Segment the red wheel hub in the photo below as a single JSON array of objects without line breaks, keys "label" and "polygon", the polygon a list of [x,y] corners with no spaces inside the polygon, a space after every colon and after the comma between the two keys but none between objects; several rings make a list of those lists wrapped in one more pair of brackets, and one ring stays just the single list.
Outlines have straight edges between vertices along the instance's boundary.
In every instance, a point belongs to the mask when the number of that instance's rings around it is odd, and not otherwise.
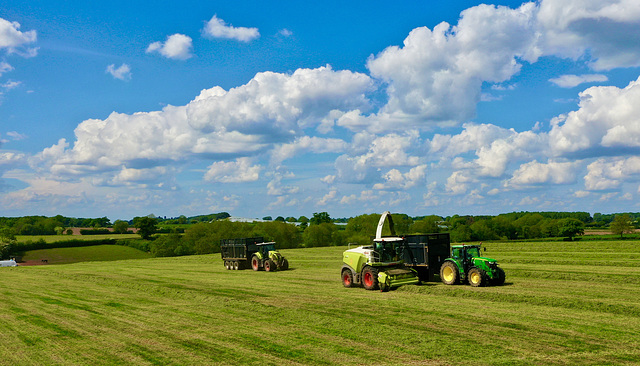
[{"label": "red wheel hub", "polygon": [[367,287],[371,287],[373,285],[373,281],[372,274],[368,272],[364,274],[364,282]]},{"label": "red wheel hub", "polygon": [[346,271],[343,275],[343,281],[345,285],[350,285],[351,283],[349,275]]}]

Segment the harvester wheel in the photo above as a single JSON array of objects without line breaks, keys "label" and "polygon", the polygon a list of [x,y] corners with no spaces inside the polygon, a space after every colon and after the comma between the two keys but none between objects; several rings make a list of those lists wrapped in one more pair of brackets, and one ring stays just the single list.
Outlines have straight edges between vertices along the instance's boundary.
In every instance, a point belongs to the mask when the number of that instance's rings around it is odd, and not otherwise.
[{"label": "harvester wheel", "polygon": [[258,271],[260,268],[259,264],[259,260],[257,256],[254,255],[251,260],[251,264],[252,268],[254,271]]},{"label": "harvester wheel", "polygon": [[443,283],[449,285],[455,285],[459,283],[459,272],[457,266],[453,262],[447,261],[441,266],[440,273],[440,277]]},{"label": "harvester wheel", "polygon": [[467,275],[468,281],[471,286],[476,287],[481,287],[486,285],[487,281],[487,277],[485,271],[482,270],[478,268],[473,268],[471,269],[470,269]]},{"label": "harvester wheel", "polygon": [[351,271],[347,268],[346,268],[342,270],[342,272],[341,276],[344,287],[349,288],[353,286],[353,275]]},{"label": "harvester wheel", "polygon": [[271,259],[267,259],[269,260],[265,261],[264,266],[265,271],[270,272],[275,270],[276,266],[276,265]]},{"label": "harvester wheel", "polygon": [[497,270],[497,274],[494,278],[492,282],[493,285],[497,285],[499,286],[504,284],[506,276],[504,271],[502,268],[498,268]]},{"label": "harvester wheel", "polygon": [[282,263],[280,269],[283,270],[287,270],[289,268],[289,264],[287,259],[285,257],[282,261]]},{"label": "harvester wheel", "polygon": [[375,268],[370,266],[366,266],[362,273],[362,282],[365,289],[370,290],[375,290],[379,288],[378,279],[378,270]]}]

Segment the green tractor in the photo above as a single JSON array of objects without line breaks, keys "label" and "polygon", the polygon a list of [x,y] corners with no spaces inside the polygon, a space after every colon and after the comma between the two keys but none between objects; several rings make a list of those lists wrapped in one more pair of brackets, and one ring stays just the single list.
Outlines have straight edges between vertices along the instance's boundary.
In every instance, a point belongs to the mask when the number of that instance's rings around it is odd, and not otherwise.
[{"label": "green tractor", "polygon": [[[390,288],[408,284],[416,284],[420,283],[417,271],[404,266],[403,256],[406,246],[406,240],[400,237],[396,237],[390,212],[388,211],[381,216],[373,244],[346,250],[343,254],[343,265],[341,269],[342,282],[345,287],[352,287],[356,285],[361,285],[368,290],[375,290],[388,291]],[[382,237],[382,230],[385,220],[388,220],[392,236],[388,237]]]},{"label": "green tractor", "polygon": [[489,285],[502,285],[505,281],[505,273],[503,269],[499,267],[496,260],[481,256],[481,247],[478,245],[453,245],[451,248],[451,257],[446,259],[440,270],[440,277],[443,283],[450,285],[458,284],[466,280],[471,286],[478,287]]},{"label": "green tractor", "polygon": [[269,272],[277,270],[285,270],[289,268],[288,260],[277,251],[275,247],[275,242],[264,242],[264,237],[255,237],[251,238],[222,239],[220,244],[221,254],[226,269],[231,270],[235,270],[251,268],[255,271],[262,269]]},{"label": "green tractor", "polygon": [[275,269],[286,270],[289,268],[288,260],[281,255],[280,252],[275,249],[275,243],[272,242],[257,244],[258,250],[257,252],[253,253],[251,260],[251,266],[254,271],[258,271],[262,268],[266,271],[274,271]]}]

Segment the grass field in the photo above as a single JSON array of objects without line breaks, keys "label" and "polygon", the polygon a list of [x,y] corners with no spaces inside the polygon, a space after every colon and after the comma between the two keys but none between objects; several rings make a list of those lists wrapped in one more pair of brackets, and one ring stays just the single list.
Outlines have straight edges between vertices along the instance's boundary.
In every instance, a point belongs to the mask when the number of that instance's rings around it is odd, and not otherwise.
[{"label": "grass field", "polygon": [[16,238],[18,242],[25,242],[30,241],[35,242],[41,239],[48,243],[53,243],[58,241],[79,240],[92,240],[115,239],[123,239],[140,238],[140,234],[117,234],[113,233],[111,234],[89,235],[17,235]]},{"label": "grass field", "polygon": [[283,249],[293,269],[275,273],[225,270],[219,255],[83,263],[26,267],[0,268],[0,364],[38,365],[45,364],[76,365],[186,365],[217,364],[291,365],[300,364],[325,365],[635,365],[640,361],[640,250],[637,241],[566,243],[487,243],[487,256],[498,259],[507,273],[506,285],[499,287],[446,286],[440,283],[401,287],[387,293],[342,288],[339,276],[342,248]]},{"label": "grass field", "polygon": [[46,249],[27,251],[22,258],[22,262],[33,261],[39,261],[46,259],[48,264],[59,264],[83,262],[94,261],[112,261],[128,259],[136,259],[151,258],[151,254],[133,248],[117,245],[96,245],[98,246],[63,248]]}]

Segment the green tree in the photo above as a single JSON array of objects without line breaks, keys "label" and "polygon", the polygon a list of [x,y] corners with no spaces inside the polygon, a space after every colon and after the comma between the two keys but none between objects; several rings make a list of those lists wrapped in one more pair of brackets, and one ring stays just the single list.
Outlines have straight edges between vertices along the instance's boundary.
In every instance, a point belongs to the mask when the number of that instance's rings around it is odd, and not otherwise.
[{"label": "green tree", "polygon": [[[380,218],[380,214],[365,214],[350,218],[346,226],[345,231],[347,237],[347,241],[351,243],[356,243],[360,245],[364,245],[369,243],[371,237],[375,235],[377,227],[377,224]],[[388,225],[385,225],[386,233],[389,233]],[[382,234],[386,234],[384,230]]]},{"label": "green tree", "polygon": [[558,228],[560,236],[566,237],[572,240],[575,236],[584,234],[584,223],[578,219],[572,218],[566,218],[558,221]]},{"label": "green tree", "polygon": [[313,217],[310,220],[310,224],[313,225],[318,225],[324,223],[331,223],[332,221],[328,213],[326,212],[322,212],[318,213],[313,213]]},{"label": "green tree", "polygon": [[430,215],[432,216],[427,216],[421,219],[416,221],[411,225],[410,230],[411,233],[418,233],[422,234],[431,233],[435,233],[439,232],[439,228],[438,223],[442,221],[441,217],[434,215]]},{"label": "green tree", "polygon": [[158,220],[154,217],[136,217],[133,219],[134,227],[138,228],[138,234],[140,234],[143,239],[150,239],[152,235],[157,232],[157,226]]},{"label": "green tree", "polygon": [[261,219],[267,221],[272,221],[272,219],[273,221],[272,216],[266,216]]},{"label": "green tree", "polygon": [[303,240],[306,247],[317,247],[328,246],[332,245],[333,233],[337,231],[337,229],[335,225],[331,223],[319,223],[321,224],[311,225],[304,231],[303,236]]},{"label": "green tree", "polygon": [[273,221],[285,222],[285,218],[283,216],[279,216]]},{"label": "green tree", "polygon": [[610,225],[610,231],[614,234],[619,234],[621,238],[623,238],[623,234],[628,233],[634,233],[634,228],[632,224],[631,218],[629,214],[616,215]]},{"label": "green tree", "polygon": [[113,225],[113,229],[114,233],[122,234],[126,234],[129,228],[129,226],[128,222],[120,220],[116,220]]}]

